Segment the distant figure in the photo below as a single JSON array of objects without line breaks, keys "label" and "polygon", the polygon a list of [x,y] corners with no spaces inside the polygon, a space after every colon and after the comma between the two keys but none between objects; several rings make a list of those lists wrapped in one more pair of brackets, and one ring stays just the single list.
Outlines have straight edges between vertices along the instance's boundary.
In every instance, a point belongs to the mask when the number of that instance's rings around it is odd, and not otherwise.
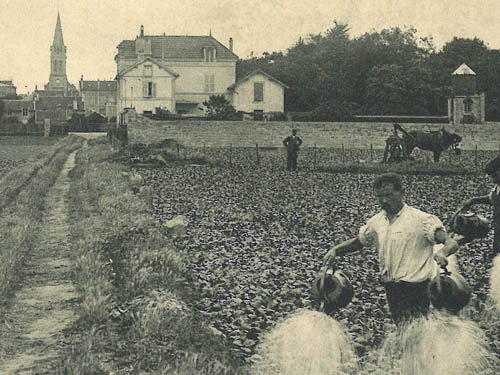
[{"label": "distant figure", "polygon": [[292,135],[285,138],[283,142],[284,146],[287,147],[287,171],[295,171],[297,168],[297,158],[299,149],[303,141],[296,135],[297,131],[296,129],[292,129]]}]

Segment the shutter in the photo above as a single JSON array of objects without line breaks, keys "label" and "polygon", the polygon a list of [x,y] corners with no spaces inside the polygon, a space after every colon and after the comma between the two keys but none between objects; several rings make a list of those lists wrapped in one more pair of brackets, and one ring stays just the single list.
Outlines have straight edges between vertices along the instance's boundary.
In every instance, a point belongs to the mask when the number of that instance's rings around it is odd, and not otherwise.
[{"label": "shutter", "polygon": [[152,84],[152,97],[156,97],[156,84],[154,81]]},{"label": "shutter", "polygon": [[146,97],[148,96],[148,84],[147,82],[143,82],[143,96]]}]

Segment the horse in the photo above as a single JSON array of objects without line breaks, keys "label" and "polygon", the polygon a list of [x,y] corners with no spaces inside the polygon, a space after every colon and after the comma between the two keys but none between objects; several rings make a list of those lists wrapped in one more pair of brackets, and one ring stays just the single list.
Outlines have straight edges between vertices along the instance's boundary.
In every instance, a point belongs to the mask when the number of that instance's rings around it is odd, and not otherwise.
[{"label": "horse", "polygon": [[462,140],[460,135],[446,131],[444,127],[437,131],[432,131],[426,132],[422,130],[413,130],[408,132],[402,128],[399,124],[395,123],[394,126],[394,131],[397,132],[397,130],[401,131],[403,135],[402,139],[405,158],[410,158],[411,153],[416,147],[428,151],[432,151],[434,156],[434,162],[439,162],[440,157],[442,152],[450,148],[458,155],[461,151],[459,147]]}]

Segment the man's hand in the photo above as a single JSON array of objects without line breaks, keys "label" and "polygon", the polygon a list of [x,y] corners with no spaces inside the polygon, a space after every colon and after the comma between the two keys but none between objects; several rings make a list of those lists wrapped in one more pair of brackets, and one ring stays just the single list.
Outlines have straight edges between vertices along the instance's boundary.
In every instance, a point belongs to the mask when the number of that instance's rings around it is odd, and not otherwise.
[{"label": "man's hand", "polygon": [[446,267],[448,265],[448,261],[446,257],[439,253],[439,251],[434,255],[434,259],[438,265],[442,268]]},{"label": "man's hand", "polygon": [[336,254],[336,247],[334,247],[324,256],[323,261],[323,263],[328,266],[333,265],[335,260]]},{"label": "man's hand", "polygon": [[468,209],[472,206],[473,202],[470,199],[465,201],[462,203],[461,209],[460,207],[459,211],[463,211]]}]

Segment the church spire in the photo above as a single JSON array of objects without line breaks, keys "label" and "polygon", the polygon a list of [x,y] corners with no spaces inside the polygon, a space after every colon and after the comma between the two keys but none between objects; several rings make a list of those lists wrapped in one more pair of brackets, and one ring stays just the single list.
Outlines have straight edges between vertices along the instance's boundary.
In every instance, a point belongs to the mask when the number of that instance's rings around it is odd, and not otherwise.
[{"label": "church spire", "polygon": [[59,12],[58,12],[56,25],[53,42],[53,46],[64,46],[64,43],[62,29]]}]

